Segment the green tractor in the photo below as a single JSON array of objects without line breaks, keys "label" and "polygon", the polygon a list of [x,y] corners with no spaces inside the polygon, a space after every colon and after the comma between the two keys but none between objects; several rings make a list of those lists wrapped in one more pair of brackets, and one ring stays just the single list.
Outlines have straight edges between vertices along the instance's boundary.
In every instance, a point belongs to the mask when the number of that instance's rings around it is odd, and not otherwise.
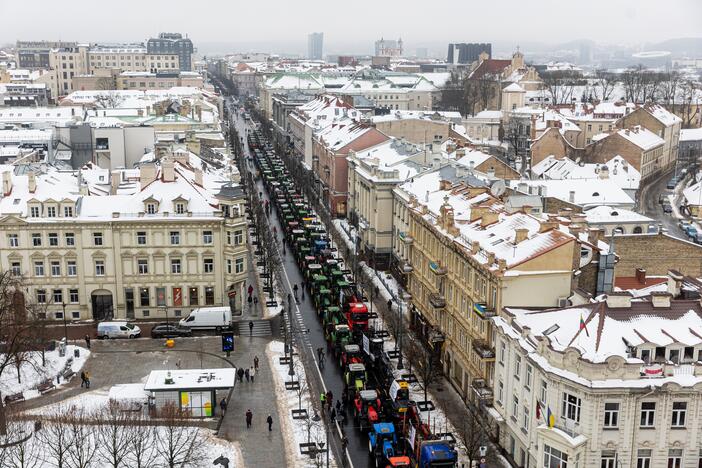
[{"label": "green tractor", "polygon": [[352,336],[351,331],[348,325],[344,324],[340,324],[335,326],[331,339],[332,349],[334,356],[339,356],[344,346],[352,342]]},{"label": "green tractor", "polygon": [[364,364],[360,363],[352,363],[348,365],[344,374],[344,380],[349,392],[349,397],[352,401],[355,397],[355,395],[364,389],[367,379],[366,369]]}]

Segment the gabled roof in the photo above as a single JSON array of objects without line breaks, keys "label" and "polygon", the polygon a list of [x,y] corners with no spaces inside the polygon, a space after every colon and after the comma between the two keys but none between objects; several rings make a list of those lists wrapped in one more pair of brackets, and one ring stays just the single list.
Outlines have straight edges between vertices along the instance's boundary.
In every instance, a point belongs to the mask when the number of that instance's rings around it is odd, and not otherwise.
[{"label": "gabled roof", "polygon": [[486,59],[480,63],[478,67],[470,74],[470,79],[479,79],[489,74],[499,74],[503,72],[505,68],[511,65],[512,61],[508,59]]}]

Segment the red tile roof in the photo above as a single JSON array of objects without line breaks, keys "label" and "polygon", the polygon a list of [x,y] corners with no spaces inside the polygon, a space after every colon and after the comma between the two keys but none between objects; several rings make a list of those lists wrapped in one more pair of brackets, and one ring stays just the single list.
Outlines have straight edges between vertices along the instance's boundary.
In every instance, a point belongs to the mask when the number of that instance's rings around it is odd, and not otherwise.
[{"label": "red tile roof", "polygon": [[617,277],[615,280],[614,286],[622,290],[636,289],[640,289],[667,282],[667,276],[659,277],[646,277],[642,283],[635,275],[631,277]]},{"label": "red tile roof", "polygon": [[482,77],[487,74],[495,74],[500,73],[508,66],[512,64],[511,60],[507,59],[500,60],[498,59],[486,59],[475,69],[471,75],[471,79],[478,79]]}]

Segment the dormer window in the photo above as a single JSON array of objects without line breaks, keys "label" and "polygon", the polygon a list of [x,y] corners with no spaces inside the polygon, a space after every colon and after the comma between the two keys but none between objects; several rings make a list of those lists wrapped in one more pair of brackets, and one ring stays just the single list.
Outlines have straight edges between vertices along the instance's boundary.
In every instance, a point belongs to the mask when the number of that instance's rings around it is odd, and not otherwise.
[{"label": "dormer window", "polygon": [[178,214],[184,214],[185,212],[185,207],[184,203],[176,203],[175,206],[175,213]]},{"label": "dormer window", "polygon": [[56,207],[52,206],[48,207],[47,208],[47,217],[52,217],[50,218],[56,217]]},{"label": "dormer window", "polygon": [[37,218],[35,217],[40,217],[40,207],[38,206],[31,206],[30,209],[30,217]]},{"label": "dormer window", "polygon": [[71,218],[73,217],[73,207],[71,206],[65,206],[64,209],[64,217]]},{"label": "dormer window", "polygon": [[146,213],[149,214],[154,214],[157,212],[157,208],[155,203],[147,203],[146,206]]}]

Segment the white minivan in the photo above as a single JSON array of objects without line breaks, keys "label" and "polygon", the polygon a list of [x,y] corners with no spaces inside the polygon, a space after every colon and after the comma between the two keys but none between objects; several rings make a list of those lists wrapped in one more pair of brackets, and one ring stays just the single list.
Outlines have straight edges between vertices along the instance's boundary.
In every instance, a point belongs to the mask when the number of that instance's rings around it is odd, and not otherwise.
[{"label": "white minivan", "polygon": [[139,327],[131,323],[124,321],[107,321],[98,323],[97,332],[97,338],[100,339],[130,338],[136,338],[141,335],[141,331]]},{"label": "white minivan", "polygon": [[231,311],[230,307],[206,307],[192,310],[188,317],[181,319],[179,325],[193,329],[214,329],[218,332],[231,329]]}]

